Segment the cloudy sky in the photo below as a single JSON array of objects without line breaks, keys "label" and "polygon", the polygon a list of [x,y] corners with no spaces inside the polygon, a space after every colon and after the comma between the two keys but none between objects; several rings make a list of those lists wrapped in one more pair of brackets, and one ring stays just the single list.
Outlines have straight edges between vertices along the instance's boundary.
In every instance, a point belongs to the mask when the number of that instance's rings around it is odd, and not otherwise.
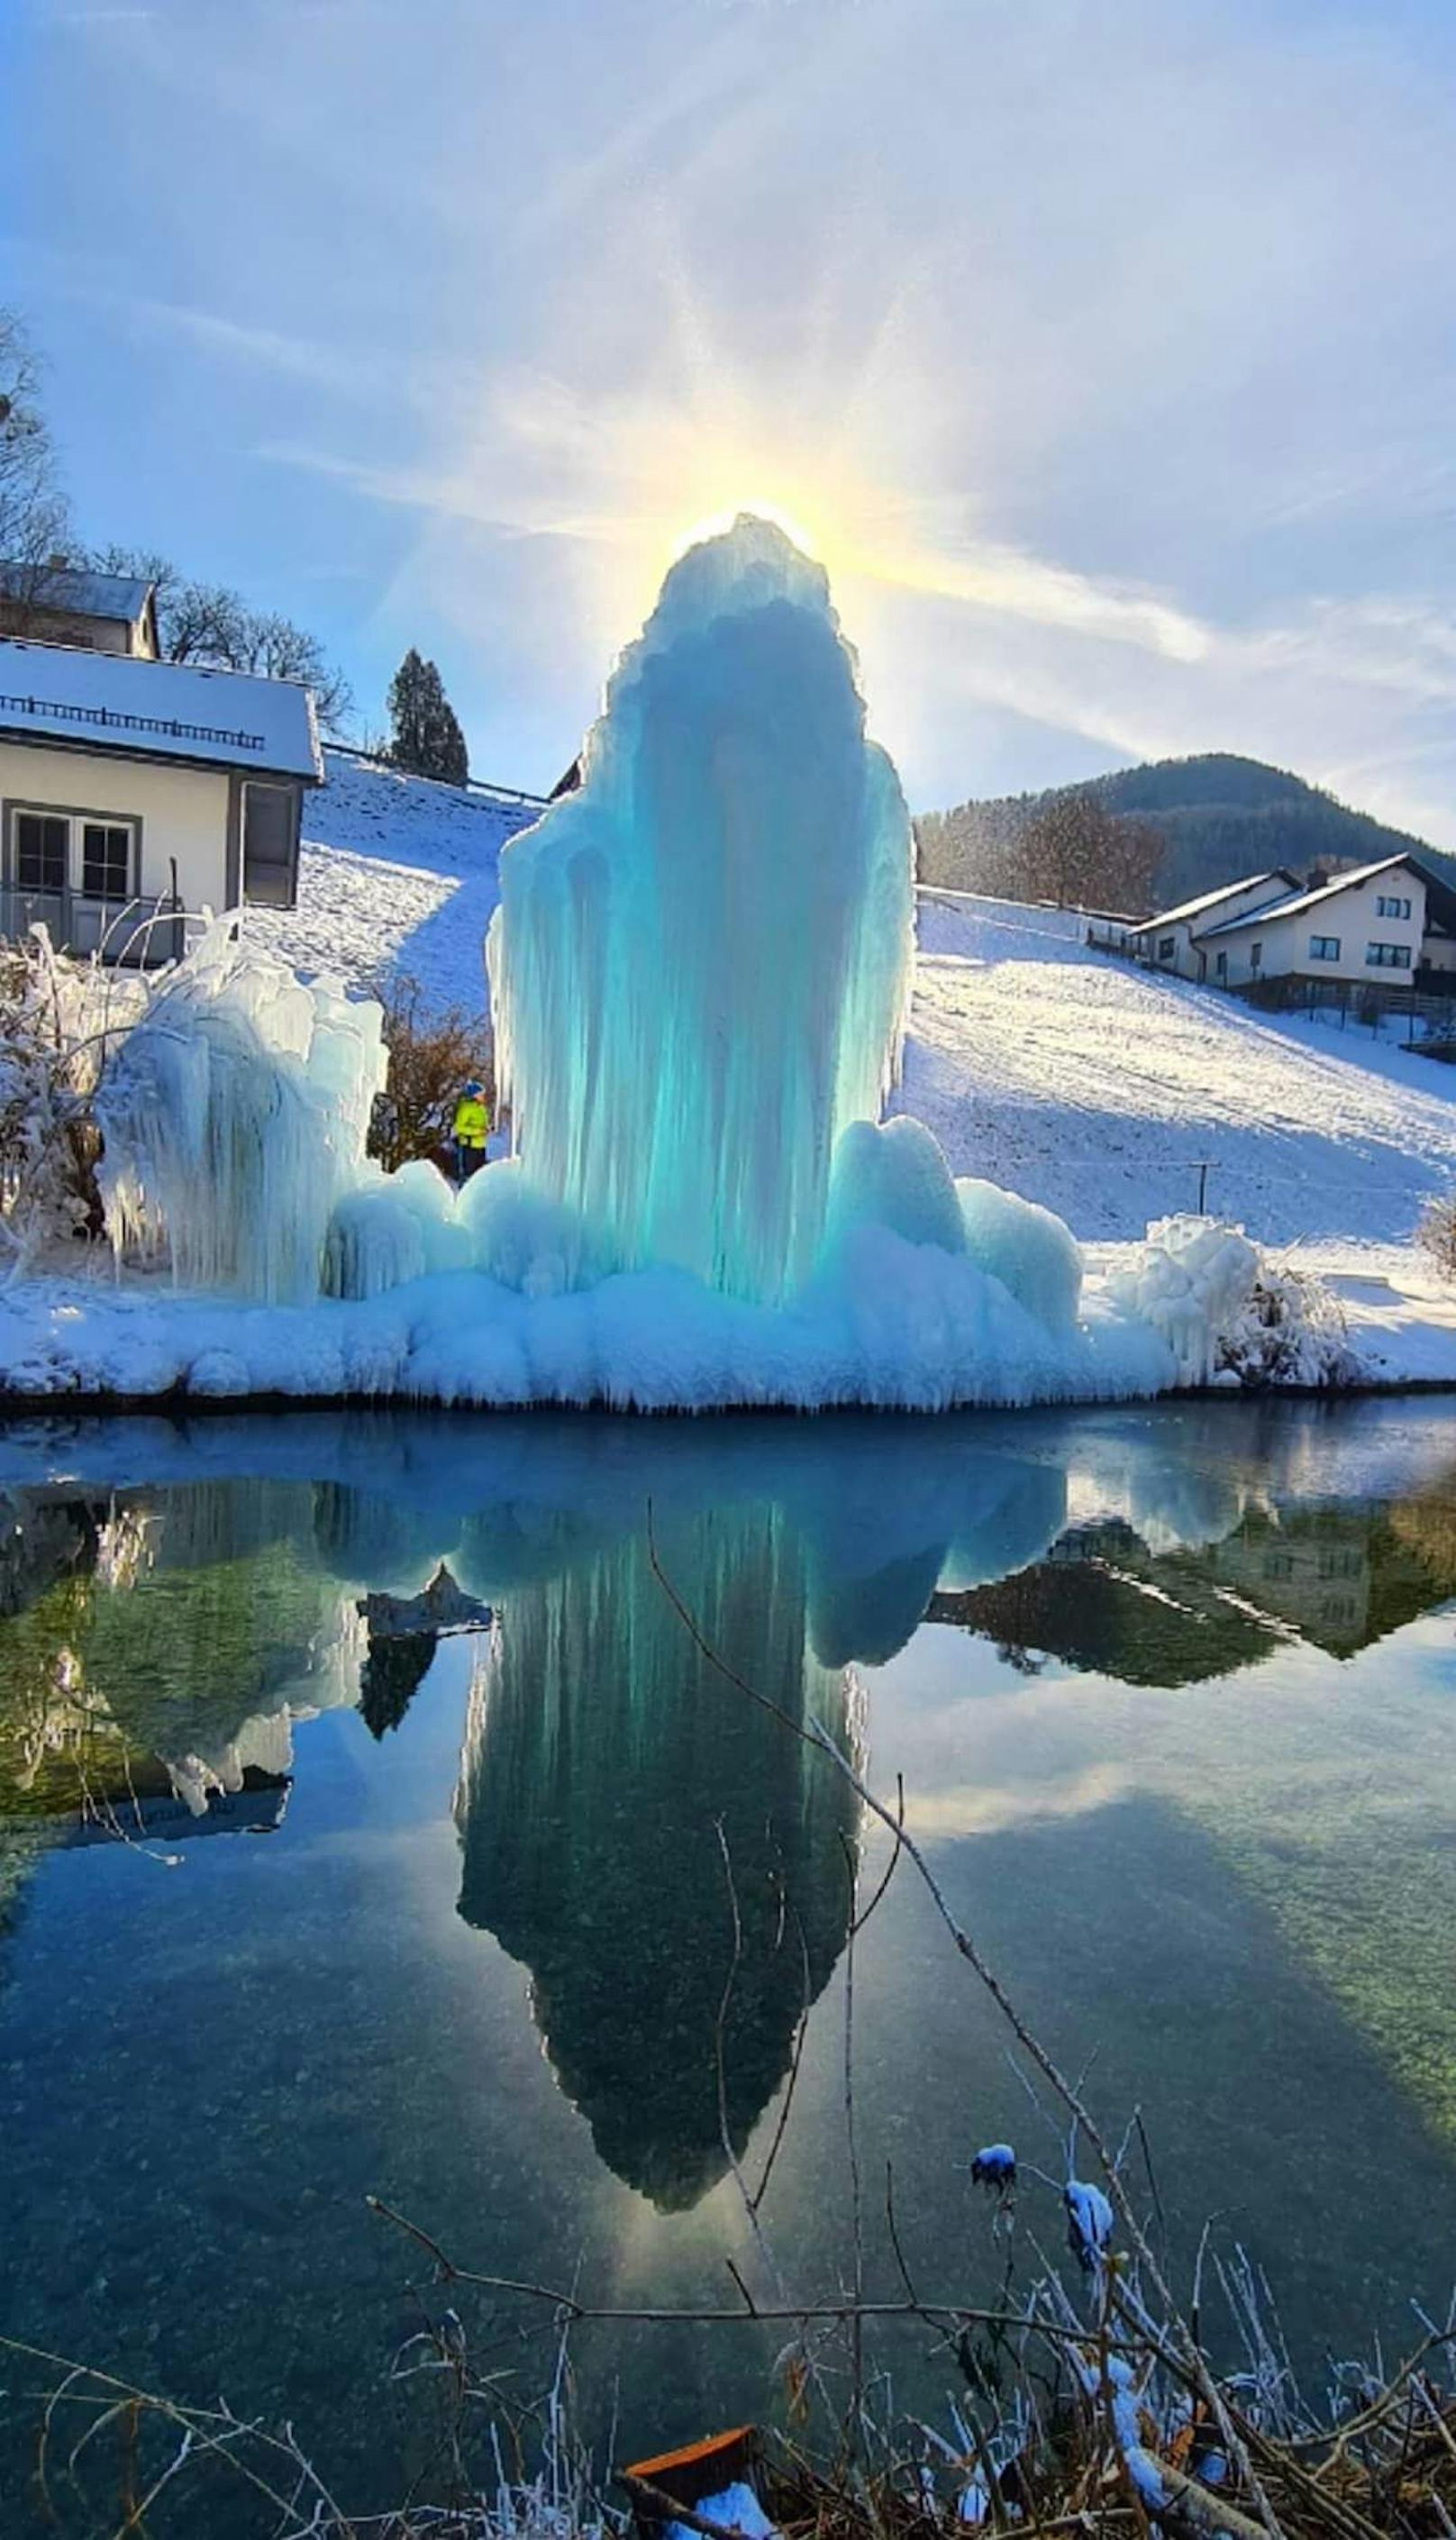
[{"label": "cloudy sky", "polygon": [[1228,747],[1293,766],[1358,804],[1456,848],[1456,10],[1443,0],[0,0],[0,297],[24,309],[49,361],[49,396],[83,535],[151,544],[313,625],[345,664],[368,721],[406,643],[436,655],[467,729],[476,773],[531,788],[555,779],[672,552],[696,523],[756,504],[796,522],[830,568],[879,735],[897,755],[915,808],[1073,778],[1140,756]]}]

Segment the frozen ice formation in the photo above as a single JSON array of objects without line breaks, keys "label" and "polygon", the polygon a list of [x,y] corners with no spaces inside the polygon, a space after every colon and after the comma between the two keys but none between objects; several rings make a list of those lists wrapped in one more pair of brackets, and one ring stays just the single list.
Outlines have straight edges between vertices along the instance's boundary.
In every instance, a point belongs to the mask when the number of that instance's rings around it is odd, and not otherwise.
[{"label": "frozen ice formation", "polygon": [[671,569],[642,636],[620,659],[584,753],[582,786],[507,846],[488,950],[501,1091],[512,1106],[515,1144],[532,1188],[570,1211],[607,1268],[676,1265],[735,1297],[773,1304],[802,1285],[819,1251],[835,1138],[849,1122],[875,1119],[898,1068],[912,959],[913,859],[909,817],[890,759],[867,739],[854,656],[839,630],[824,572],[772,524],[742,515],[729,531],[690,548]]},{"label": "frozen ice formation", "polygon": [[222,920],[163,984],[110,1060],[94,1098],[104,1149],[98,1175],[113,1246],[169,1257],[178,1285],[237,1293],[267,1303],[302,1303],[316,1298],[326,1235],[335,1202],[361,1178],[372,1101],[383,1086],[386,1063],[378,1005],[348,999],[325,983],[305,987],[275,960],[250,954],[239,944],[234,920]]},{"label": "frozen ice formation", "polygon": [[106,1071],[96,1104],[106,1144],[102,1175],[113,1243],[169,1255],[178,1284],[305,1311],[257,1316],[66,1316],[13,1345],[13,1390],[404,1395],[455,1403],[604,1402],[647,1410],[849,1403],[915,1409],[1153,1393],[1178,1381],[1335,1380],[1344,1346],[1291,1273],[1275,1277],[1237,1231],[1169,1220],[1083,1309],[1081,1252],[1060,1218],[981,1179],[954,1181],[936,1138],[912,1118],[878,1118],[899,1066],[912,967],[914,895],[910,823],[891,761],[866,736],[866,710],[822,571],[775,526],[744,515],[675,562],[642,635],[620,658],[584,753],[581,786],[506,846],[487,952],[501,1088],[511,1106],[514,1152],[456,1191],[423,1160],[387,1176],[366,1154],[371,1107],[386,1072],[380,1012],[251,952],[241,920],[227,920],[158,988]]}]

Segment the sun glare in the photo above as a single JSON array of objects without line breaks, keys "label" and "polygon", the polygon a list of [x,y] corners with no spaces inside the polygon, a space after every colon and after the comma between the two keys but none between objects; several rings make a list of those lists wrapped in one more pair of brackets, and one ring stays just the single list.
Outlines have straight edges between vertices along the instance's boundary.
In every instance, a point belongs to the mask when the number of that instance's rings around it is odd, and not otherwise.
[{"label": "sun glare", "polygon": [[762,497],[746,495],[736,503],[696,520],[678,540],[673,554],[678,557],[694,545],[727,532],[738,517],[747,514],[770,521],[780,528],[797,548],[817,561],[823,562],[817,535],[805,527],[801,519],[777,502]]}]

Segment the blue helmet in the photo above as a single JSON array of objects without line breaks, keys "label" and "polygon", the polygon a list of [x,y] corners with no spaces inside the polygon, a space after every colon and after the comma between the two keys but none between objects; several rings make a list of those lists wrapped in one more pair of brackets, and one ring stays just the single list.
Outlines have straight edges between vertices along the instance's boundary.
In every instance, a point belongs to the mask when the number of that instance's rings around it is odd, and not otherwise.
[{"label": "blue helmet", "polygon": [[483,1088],[480,1082],[476,1080],[468,1080],[464,1086],[463,1093],[466,1097],[478,1096],[483,1093]]}]

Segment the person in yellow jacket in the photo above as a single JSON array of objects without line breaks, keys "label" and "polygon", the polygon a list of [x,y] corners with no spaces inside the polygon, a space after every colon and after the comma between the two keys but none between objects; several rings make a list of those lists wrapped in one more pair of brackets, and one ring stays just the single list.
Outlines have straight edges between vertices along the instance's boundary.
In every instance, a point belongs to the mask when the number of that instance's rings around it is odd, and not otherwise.
[{"label": "person in yellow jacket", "polygon": [[482,1084],[471,1079],[464,1086],[455,1106],[451,1133],[455,1156],[457,1181],[462,1184],[486,1162],[486,1147],[490,1126],[490,1114]]}]

